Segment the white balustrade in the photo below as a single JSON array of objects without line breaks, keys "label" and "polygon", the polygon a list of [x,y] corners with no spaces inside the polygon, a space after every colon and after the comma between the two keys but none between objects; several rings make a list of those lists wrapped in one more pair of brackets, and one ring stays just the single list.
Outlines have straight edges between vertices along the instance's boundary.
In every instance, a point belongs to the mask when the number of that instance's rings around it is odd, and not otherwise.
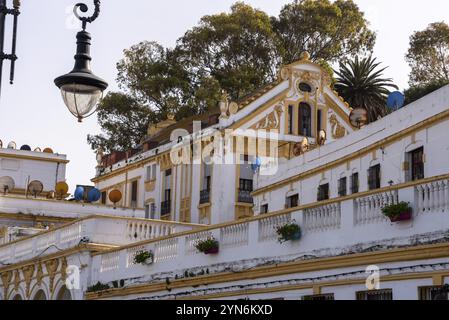
[{"label": "white balustrade", "polygon": [[444,180],[436,181],[416,186],[415,188],[417,204],[416,209],[418,214],[421,214],[433,211],[436,212],[442,212],[449,211],[449,180]]},{"label": "white balustrade", "polygon": [[382,210],[385,206],[398,203],[398,193],[397,189],[392,191],[389,191],[372,195],[366,197],[358,198],[354,200],[355,210],[354,222],[356,226],[360,225],[383,222],[389,220],[383,215]]},{"label": "white balustrade", "polygon": [[220,246],[223,248],[228,248],[237,247],[241,246],[248,245],[249,231],[249,223],[243,223],[239,224],[227,226],[220,229]]},{"label": "white balustrade", "polygon": [[167,239],[156,242],[155,247],[155,262],[159,262],[168,260],[173,259],[174,259],[179,256],[178,255],[179,238],[171,238]]},{"label": "white balustrade", "polygon": [[119,262],[120,252],[118,251],[116,252],[108,253],[101,256],[101,265],[100,272],[105,272],[109,271],[118,270],[119,268]]},{"label": "white balustrade", "polygon": [[270,241],[278,238],[276,230],[277,227],[287,224],[291,221],[291,214],[283,214],[285,215],[273,216],[269,217],[259,220],[259,242]]},{"label": "white balustrade", "polygon": [[185,246],[186,254],[188,255],[192,255],[198,253],[198,252],[195,246],[199,240],[200,241],[205,240],[212,237],[213,236],[211,232],[209,231],[205,231],[203,232],[199,232],[194,234],[188,235],[185,239]]},{"label": "white balustrade", "polygon": [[341,224],[341,207],[340,203],[334,203],[332,204],[326,205],[308,209],[304,210],[303,219],[303,230],[307,232],[319,232],[334,229],[340,228]]}]

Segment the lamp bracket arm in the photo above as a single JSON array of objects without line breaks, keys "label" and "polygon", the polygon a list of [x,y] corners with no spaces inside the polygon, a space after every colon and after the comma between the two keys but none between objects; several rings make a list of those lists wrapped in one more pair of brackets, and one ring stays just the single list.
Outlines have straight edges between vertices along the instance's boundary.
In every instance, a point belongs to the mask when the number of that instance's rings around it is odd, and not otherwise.
[{"label": "lamp bracket arm", "polygon": [[74,10],[73,11],[75,16],[81,21],[82,21],[82,26],[83,30],[85,30],[87,25],[87,23],[91,23],[97,19],[100,13],[100,0],[94,0],[94,12],[92,16],[86,17],[81,16],[79,12],[78,11],[85,13],[88,11],[88,7],[86,4],[82,3],[78,3],[74,6]]}]

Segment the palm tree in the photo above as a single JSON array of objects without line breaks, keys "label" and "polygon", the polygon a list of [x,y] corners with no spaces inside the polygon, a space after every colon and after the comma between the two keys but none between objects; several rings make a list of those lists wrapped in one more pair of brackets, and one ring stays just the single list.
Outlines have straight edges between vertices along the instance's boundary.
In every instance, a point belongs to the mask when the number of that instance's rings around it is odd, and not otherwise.
[{"label": "palm tree", "polygon": [[386,105],[387,96],[390,94],[389,88],[399,89],[393,82],[391,78],[383,78],[383,72],[386,68],[376,70],[381,63],[376,62],[376,59],[371,56],[360,60],[357,56],[354,61],[350,61],[345,64],[340,62],[340,70],[336,72],[337,76],[335,87],[337,91],[349,104],[352,108],[363,108],[367,110],[369,123],[375,121],[389,113],[389,110]]}]

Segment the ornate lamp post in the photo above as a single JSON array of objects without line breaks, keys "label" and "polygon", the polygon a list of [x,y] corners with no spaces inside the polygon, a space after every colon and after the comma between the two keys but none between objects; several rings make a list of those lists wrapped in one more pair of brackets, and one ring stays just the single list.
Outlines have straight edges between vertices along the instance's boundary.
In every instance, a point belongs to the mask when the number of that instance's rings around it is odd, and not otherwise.
[{"label": "ornate lamp post", "polygon": [[94,113],[98,103],[102,97],[104,90],[108,87],[108,83],[104,80],[92,73],[90,63],[92,59],[90,55],[91,36],[86,30],[87,23],[91,23],[98,18],[100,11],[100,0],[94,0],[95,10],[93,15],[89,17],[80,17],[78,10],[84,13],[88,11],[87,5],[80,3],[76,4],[74,8],[74,14],[82,23],[82,31],[78,32],[77,37],[77,51],[75,57],[75,65],[73,70],[69,73],[55,79],[55,84],[61,91],[64,102],[69,110],[80,122]]}]

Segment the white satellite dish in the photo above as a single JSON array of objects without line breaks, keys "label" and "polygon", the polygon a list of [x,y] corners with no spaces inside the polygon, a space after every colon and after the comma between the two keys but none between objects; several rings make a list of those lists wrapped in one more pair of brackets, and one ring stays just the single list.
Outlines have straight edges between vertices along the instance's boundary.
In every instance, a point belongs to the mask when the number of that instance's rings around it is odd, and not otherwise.
[{"label": "white satellite dish", "polygon": [[36,180],[31,182],[30,182],[28,186],[28,192],[32,194],[35,198],[40,194],[42,193],[44,187],[43,186],[42,182]]},{"label": "white satellite dish", "polygon": [[17,144],[13,141],[12,141],[8,144],[7,148],[10,149],[15,149],[17,148]]},{"label": "white satellite dish", "polygon": [[4,194],[6,195],[6,193],[10,192],[15,188],[15,184],[14,180],[10,177],[9,176],[5,176],[0,178],[0,191],[5,193]]}]

